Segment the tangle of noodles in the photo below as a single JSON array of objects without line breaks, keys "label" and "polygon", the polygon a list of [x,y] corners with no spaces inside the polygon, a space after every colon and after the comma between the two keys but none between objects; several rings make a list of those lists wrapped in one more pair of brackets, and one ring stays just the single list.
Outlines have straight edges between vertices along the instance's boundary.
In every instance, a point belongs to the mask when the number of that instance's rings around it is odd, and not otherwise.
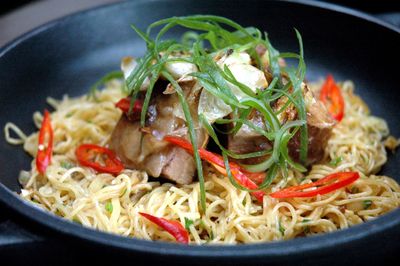
[{"label": "tangle of noodles", "polygon": [[[339,189],[331,193],[310,198],[295,198],[280,200],[265,196],[263,206],[253,200],[248,192],[236,189],[227,178],[215,173],[212,167],[205,167],[207,208],[205,213],[201,214],[199,205],[200,191],[198,183],[180,186],[170,183],[150,182],[146,173],[127,169],[115,177],[109,174],[96,174],[92,169],[78,166],[74,152],[77,146],[82,143],[93,143],[106,146],[113,129],[121,114],[120,110],[115,107],[115,103],[124,96],[120,90],[121,84],[117,79],[109,82],[104,90],[98,93],[96,101],[85,96],[71,99],[66,96],[60,101],[48,98],[48,102],[55,110],[50,117],[54,131],[54,149],[52,161],[44,176],[39,175],[33,161],[29,172],[21,171],[20,182],[23,187],[20,194],[23,198],[55,214],[88,227],[125,236],[156,240],[175,241],[170,234],[140,216],[137,212],[143,212],[168,219],[180,221],[188,226],[192,243],[198,244],[209,243],[249,243],[294,238],[300,236],[317,234],[345,228],[379,216],[399,206],[400,202],[400,186],[391,177],[376,175],[387,158],[383,140],[390,134],[386,122],[382,119],[370,115],[367,105],[357,96],[353,94],[353,83],[349,81],[340,84],[345,101],[345,117],[334,129],[326,150],[326,159],[322,163],[314,165],[307,175],[289,169],[286,179],[279,173],[268,192],[318,179],[334,172],[351,170],[360,172],[361,178],[347,188]],[[5,128],[7,142],[14,144],[24,144],[24,149],[34,157],[37,149],[38,132],[27,137],[13,123],[8,123]],[[33,116],[36,126],[40,127],[42,116],[36,112]],[[317,94],[321,83],[309,86]],[[18,138],[11,137],[12,130]],[[336,159],[337,164],[330,162]]]}]

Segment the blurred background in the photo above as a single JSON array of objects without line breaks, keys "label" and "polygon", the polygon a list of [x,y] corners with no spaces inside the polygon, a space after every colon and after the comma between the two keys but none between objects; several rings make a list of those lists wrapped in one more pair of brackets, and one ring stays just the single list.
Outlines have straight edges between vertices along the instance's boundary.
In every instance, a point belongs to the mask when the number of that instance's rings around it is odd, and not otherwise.
[{"label": "blurred background", "polygon": [[[8,42],[22,34],[36,27],[49,21],[63,16],[69,14],[92,7],[117,2],[121,0],[44,0],[40,1],[36,0],[17,0],[10,1],[6,4],[3,3],[0,8],[0,47],[4,45]],[[373,15],[390,23],[400,27],[400,9],[398,4],[399,0],[383,0],[377,1],[355,0],[318,0],[321,2],[326,2],[333,3],[356,9]]]}]

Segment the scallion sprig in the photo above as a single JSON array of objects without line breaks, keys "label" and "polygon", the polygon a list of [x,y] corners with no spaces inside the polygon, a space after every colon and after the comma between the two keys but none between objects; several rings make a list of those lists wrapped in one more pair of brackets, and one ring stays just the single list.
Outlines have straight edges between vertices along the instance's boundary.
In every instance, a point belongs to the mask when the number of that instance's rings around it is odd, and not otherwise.
[{"label": "scallion sprig", "polygon": [[[201,161],[198,151],[194,121],[186,98],[180,85],[165,68],[166,62],[180,61],[195,64],[198,71],[190,74],[207,92],[221,100],[233,110],[230,118],[221,118],[215,121],[216,124],[234,124],[224,134],[236,134],[244,124],[263,136],[272,143],[272,150],[244,154],[238,154],[229,150],[221,144],[212,124],[201,114],[197,114],[199,121],[220,149],[225,162],[226,169],[229,179],[236,188],[252,191],[237,183],[233,177],[229,165],[229,158],[242,159],[264,156],[265,160],[257,165],[251,165],[243,166],[250,172],[268,171],[267,176],[258,189],[264,189],[271,184],[279,169],[286,173],[289,166],[300,171],[307,170],[300,164],[295,162],[290,158],[288,150],[288,142],[300,130],[300,157],[303,163],[307,158],[308,139],[306,118],[306,110],[302,90],[302,84],[306,69],[304,61],[303,45],[300,33],[295,30],[299,43],[300,54],[292,53],[281,53],[272,46],[267,34],[254,27],[243,27],[231,20],[222,17],[210,15],[195,15],[183,17],[173,17],[153,22],[145,32],[132,25],[135,32],[147,43],[147,50],[144,56],[138,60],[138,65],[132,72],[126,80],[127,93],[132,96],[132,102],[136,99],[142,85],[146,79],[151,80],[146,92],[141,117],[141,126],[145,125],[146,115],[154,85],[160,76],[164,77],[174,88],[178,96],[185,118],[194,152],[200,186],[201,206],[204,212],[206,207],[205,188]],[[252,58],[258,68],[264,71],[268,68],[273,78],[267,88],[257,88],[256,92],[238,81],[227,66],[221,67],[216,64],[215,57],[230,50],[238,52],[247,52]],[[283,123],[278,119],[279,114],[291,106],[295,107],[298,113],[298,119],[294,121]],[[175,40],[164,40],[166,33],[176,27],[182,27],[188,30],[183,36],[181,44]],[[254,109],[262,116],[264,123],[263,128],[257,127],[248,118]],[[278,63],[280,58],[291,58],[299,60],[297,69],[282,66]],[[262,45],[267,49],[269,65],[264,67],[260,56],[256,51],[257,45]],[[287,100],[283,107],[276,110],[274,104],[281,96],[286,96]],[[231,90],[232,85],[238,88],[246,96],[239,99]],[[154,40],[151,36],[156,29],[159,29]],[[185,57],[174,56],[175,53],[184,53]]]}]

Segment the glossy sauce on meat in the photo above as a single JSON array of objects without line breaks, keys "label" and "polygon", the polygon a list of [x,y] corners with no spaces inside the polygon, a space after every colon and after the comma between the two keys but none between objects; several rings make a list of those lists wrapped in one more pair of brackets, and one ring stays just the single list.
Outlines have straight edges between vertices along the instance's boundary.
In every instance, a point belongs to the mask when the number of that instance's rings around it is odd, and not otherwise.
[{"label": "glossy sauce on meat", "polygon": [[[158,93],[152,100],[148,110],[148,114],[145,128],[140,128],[140,121],[131,121],[123,114],[116,126],[111,137],[110,144],[110,148],[114,150],[127,168],[138,169],[146,171],[150,176],[157,177],[161,176],[171,180],[179,184],[187,184],[192,183],[196,168],[194,160],[192,155],[180,148],[172,145],[162,140],[164,136],[170,135],[183,137],[189,139],[187,127],[181,113],[179,99],[176,93],[168,94]],[[186,85],[185,92],[187,99],[191,106],[192,117],[197,121],[197,98],[192,91],[193,83]],[[208,136],[205,130],[196,125],[197,130],[196,132],[199,147],[203,147],[207,144]]]},{"label": "glossy sauce on meat", "polygon": [[[307,166],[323,159],[325,148],[330,137],[335,122],[328,113],[324,105],[315,98],[310,90],[303,83],[303,91],[307,112],[308,144]],[[247,126],[243,125],[241,129],[234,136],[228,135],[228,149],[239,154],[244,154],[257,151],[271,149],[273,144],[270,141]],[[299,161],[300,143],[300,133],[298,132],[289,142],[288,146],[289,150],[289,154],[295,161]],[[278,117],[282,124],[297,118],[297,111],[293,105],[289,105]],[[260,114],[252,112],[248,118],[254,125],[263,128],[264,121]],[[287,102],[287,97],[280,97],[273,106],[274,111],[280,110]],[[243,163],[250,164],[255,164],[265,160],[265,157],[259,157],[242,160]]]}]

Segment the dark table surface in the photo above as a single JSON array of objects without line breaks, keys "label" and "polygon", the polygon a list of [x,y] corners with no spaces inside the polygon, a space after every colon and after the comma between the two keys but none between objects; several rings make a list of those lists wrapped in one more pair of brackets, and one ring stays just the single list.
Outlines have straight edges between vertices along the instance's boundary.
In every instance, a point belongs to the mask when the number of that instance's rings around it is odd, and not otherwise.
[{"label": "dark table surface", "polygon": [[[95,261],[96,250],[92,247],[83,244],[77,251],[76,243],[70,243],[65,239],[61,244],[57,235],[43,231],[43,228],[33,228],[14,214],[0,205],[0,265],[22,265],[28,263],[32,265],[81,265],[86,260]],[[58,1],[34,1],[2,14],[0,17],[0,47],[4,45],[20,35],[36,27],[54,19],[82,10],[96,6],[116,2],[120,0],[80,0]],[[400,11],[394,1],[359,1],[347,1],[333,0],[327,2],[332,2],[350,6],[372,14],[385,21],[400,27]],[[103,257],[101,265],[105,263],[112,263],[119,259],[114,255],[110,255],[108,259]],[[393,258],[380,258],[379,265],[390,265]],[[138,261],[131,261],[137,265]]]}]

